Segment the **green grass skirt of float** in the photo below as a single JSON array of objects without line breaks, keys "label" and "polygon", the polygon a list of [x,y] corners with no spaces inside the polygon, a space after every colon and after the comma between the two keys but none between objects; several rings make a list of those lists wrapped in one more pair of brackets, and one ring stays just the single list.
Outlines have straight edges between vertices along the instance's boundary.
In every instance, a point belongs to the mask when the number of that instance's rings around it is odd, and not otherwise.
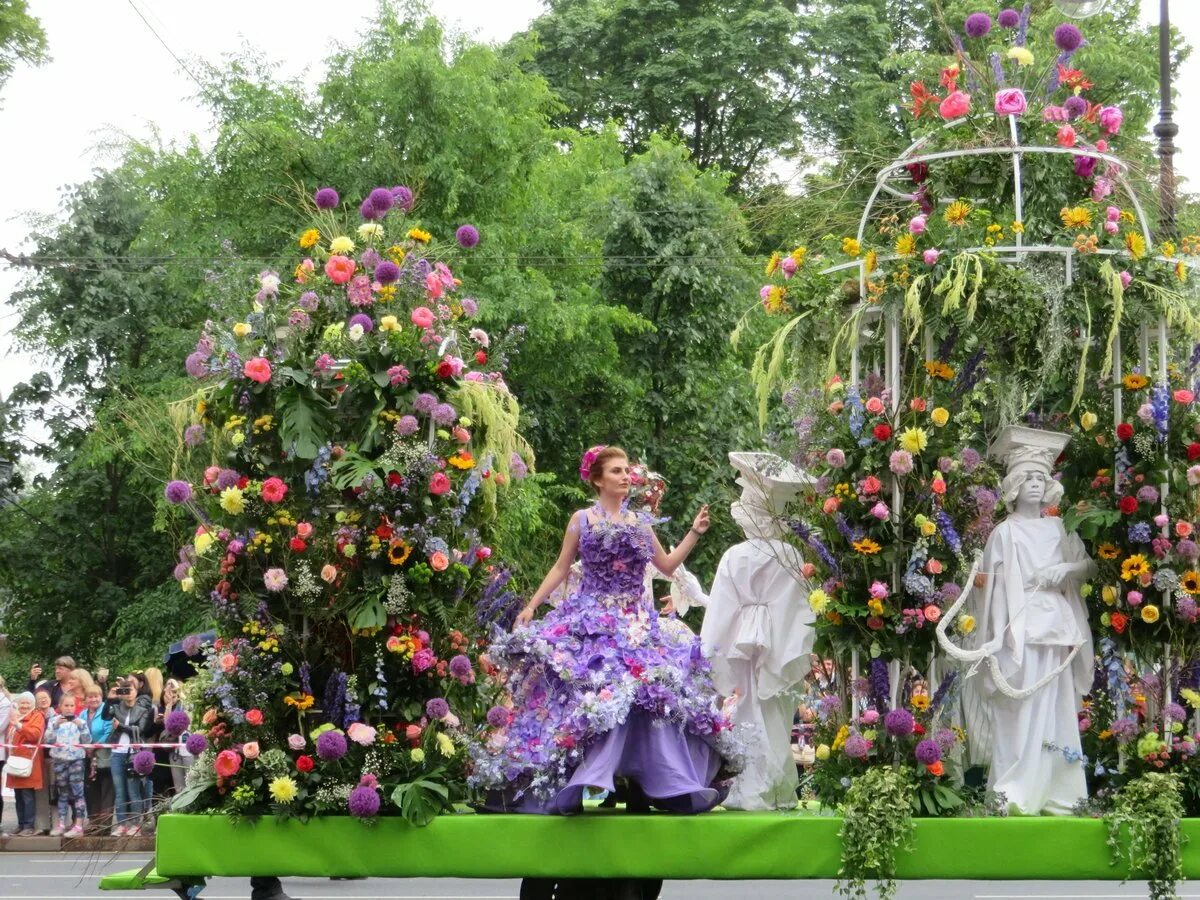
[{"label": "green grass skirt of float", "polygon": [[[578,817],[458,814],[441,816],[424,829],[397,818],[382,818],[369,827],[349,817],[328,816],[303,822],[267,819],[236,824],[225,816],[169,814],[159,818],[154,877],[185,880],[199,876],[392,877],[516,878],[521,877],[653,877],[667,879],[833,879],[840,866],[839,818],[804,811],[768,813],[717,811],[693,817],[590,809]],[[898,877],[905,880],[1119,880],[1127,876],[1125,865],[1111,866],[1104,822],[1092,819],[1027,817],[1023,818],[922,819],[914,822],[914,846],[898,855]],[[1200,878],[1200,818],[1182,822],[1183,866],[1186,878]]]}]

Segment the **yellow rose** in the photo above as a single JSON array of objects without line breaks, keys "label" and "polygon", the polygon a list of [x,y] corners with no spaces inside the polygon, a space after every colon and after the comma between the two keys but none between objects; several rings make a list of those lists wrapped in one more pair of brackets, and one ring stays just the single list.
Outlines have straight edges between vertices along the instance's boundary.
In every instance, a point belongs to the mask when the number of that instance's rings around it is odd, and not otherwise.
[{"label": "yellow rose", "polygon": [[956,626],[960,633],[965,634],[971,634],[974,630],[976,626],[976,621],[974,617],[968,614],[963,614],[958,616],[956,622]]},{"label": "yellow rose", "polygon": [[1160,613],[1158,607],[1152,604],[1147,604],[1141,608],[1140,616],[1143,622],[1150,624],[1158,621]]},{"label": "yellow rose", "polygon": [[1082,414],[1080,421],[1080,425],[1084,431],[1091,431],[1098,423],[1098,416],[1094,413],[1089,411]]},{"label": "yellow rose", "polygon": [[184,578],[180,582],[180,587],[183,592],[188,593],[192,592],[194,588],[194,579],[189,576]]},{"label": "yellow rose", "polygon": [[344,255],[354,252],[355,247],[354,242],[348,237],[344,236],[340,236],[333,239],[330,243],[330,253]]},{"label": "yellow rose", "polygon": [[810,592],[808,598],[808,602],[813,612],[819,615],[824,611],[828,603],[829,598],[825,591],[819,588]]},{"label": "yellow rose", "polygon": [[819,760],[827,760],[830,755],[830,748],[827,744],[821,743],[815,750],[815,758]]},{"label": "yellow rose", "polygon": [[927,520],[921,524],[920,529],[922,536],[927,537],[931,537],[935,535],[937,530],[936,524],[929,520]]},{"label": "yellow rose", "polygon": [[1102,601],[1107,605],[1112,606],[1117,602],[1118,596],[1118,591],[1116,587],[1112,585],[1106,585],[1102,588],[1101,595]]},{"label": "yellow rose", "polygon": [[930,417],[936,427],[943,427],[948,423],[950,416],[949,411],[942,407],[936,407],[930,412]]},{"label": "yellow rose", "polygon": [[388,332],[393,331],[398,331],[400,327],[397,316],[391,315],[386,315],[380,318],[379,327],[380,331]]},{"label": "yellow rose", "polygon": [[249,324],[242,322],[237,322],[232,329],[234,335],[239,338],[242,338],[250,334],[252,330]]}]

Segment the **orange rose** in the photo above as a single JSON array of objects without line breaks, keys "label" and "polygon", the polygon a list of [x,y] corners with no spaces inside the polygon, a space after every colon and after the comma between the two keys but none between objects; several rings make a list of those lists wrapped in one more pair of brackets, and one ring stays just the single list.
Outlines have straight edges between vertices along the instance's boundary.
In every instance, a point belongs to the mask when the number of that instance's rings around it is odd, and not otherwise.
[{"label": "orange rose", "polygon": [[446,554],[440,551],[436,551],[430,555],[429,560],[430,566],[436,571],[440,572],[445,570],[449,564],[449,560]]},{"label": "orange rose", "polygon": [[343,284],[347,282],[354,276],[356,265],[354,261],[345,256],[339,255],[332,255],[325,264],[325,273],[334,284]]},{"label": "orange rose", "polygon": [[941,777],[944,773],[944,768],[943,763],[939,760],[938,762],[930,764],[926,766],[927,771],[932,775],[936,777]]}]

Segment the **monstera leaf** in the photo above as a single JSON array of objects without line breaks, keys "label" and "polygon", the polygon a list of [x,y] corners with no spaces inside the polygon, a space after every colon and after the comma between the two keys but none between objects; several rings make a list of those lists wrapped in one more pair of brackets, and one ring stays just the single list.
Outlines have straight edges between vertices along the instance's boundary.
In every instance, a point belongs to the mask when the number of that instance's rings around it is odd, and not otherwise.
[{"label": "monstera leaf", "polygon": [[283,451],[292,457],[303,460],[313,460],[322,446],[329,442],[333,427],[333,417],[331,407],[311,388],[293,384],[280,391],[276,400],[276,409],[280,416],[279,435]]}]

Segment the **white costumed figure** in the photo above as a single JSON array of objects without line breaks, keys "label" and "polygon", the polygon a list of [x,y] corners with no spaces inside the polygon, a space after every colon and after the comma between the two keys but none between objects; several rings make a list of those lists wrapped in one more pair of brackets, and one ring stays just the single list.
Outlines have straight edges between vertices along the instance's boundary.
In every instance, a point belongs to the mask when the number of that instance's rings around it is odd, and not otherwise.
[{"label": "white costumed figure", "polygon": [[[1043,515],[1044,508],[1058,504],[1063,488],[1052,477],[1052,464],[1069,441],[1070,436],[1008,425],[996,440],[989,454],[1006,462],[1007,471],[1001,489],[1008,516],[990,534],[972,588],[963,595],[978,623],[977,650],[950,652],[959,659],[976,662],[981,679],[972,693],[984,702],[991,730],[989,788],[1006,796],[1011,813],[1069,815],[1074,805],[1087,796],[1085,774],[1079,762],[1069,762],[1064,754],[1082,752],[1076,712],[1093,681],[1094,651],[1080,586],[1096,569],[1078,535],[1067,533],[1060,517]],[[939,624],[939,639],[944,639],[945,625]]]},{"label": "white costumed figure", "polygon": [[780,519],[787,505],[813,478],[771,453],[729,453],[731,464],[740,471],[741,499],[731,505],[732,515],[748,539],[728,549],[721,559],[710,593],[701,633],[703,653],[711,660],[713,682],[722,695],[737,698],[732,714],[736,725],[751,725],[759,737],[742,772],[733,783],[724,807],[744,810],[787,809],[796,806],[797,772],[790,745],[798,692],[811,666],[814,615],[807,601],[809,589],[799,573],[804,561],[796,548],[782,540],[784,532]]}]

